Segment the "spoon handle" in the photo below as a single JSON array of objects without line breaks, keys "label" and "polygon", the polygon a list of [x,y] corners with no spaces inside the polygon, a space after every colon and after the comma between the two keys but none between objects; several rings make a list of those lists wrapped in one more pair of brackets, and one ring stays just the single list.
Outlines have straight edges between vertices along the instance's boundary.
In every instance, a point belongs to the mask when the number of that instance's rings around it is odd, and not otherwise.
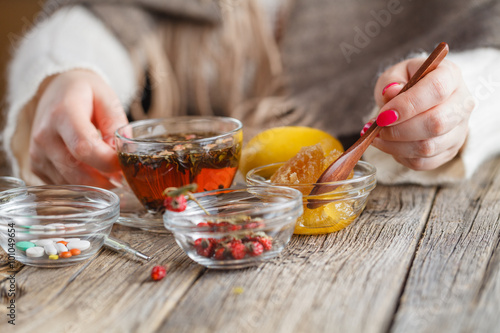
[{"label": "spoon handle", "polygon": [[[362,137],[361,137],[335,161],[328,167],[318,179],[316,184],[310,193],[311,196],[318,195],[332,191],[339,185],[327,185],[322,183],[334,182],[347,179],[350,173],[367,148],[377,136],[382,128],[375,121]],[[448,53],[449,48],[447,43],[441,42],[434,50],[398,94],[398,95],[406,91],[412,87],[427,74],[435,69]],[[322,205],[321,201],[313,200],[309,200],[308,204],[308,208],[315,208]]]}]

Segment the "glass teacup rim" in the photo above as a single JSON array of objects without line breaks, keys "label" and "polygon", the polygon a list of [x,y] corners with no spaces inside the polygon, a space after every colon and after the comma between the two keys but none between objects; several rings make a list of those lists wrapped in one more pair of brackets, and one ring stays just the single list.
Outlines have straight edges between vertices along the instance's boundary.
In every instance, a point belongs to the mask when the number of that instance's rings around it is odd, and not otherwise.
[{"label": "glass teacup rim", "polygon": [[173,142],[168,142],[168,144],[172,144],[199,143],[206,141],[212,141],[232,135],[240,131],[243,126],[240,120],[231,117],[215,116],[177,116],[179,117],[163,118],[158,118],[141,120],[130,122],[129,124],[119,127],[115,132],[115,137],[120,140],[125,142],[132,143],[159,144],[167,144],[167,142],[149,139],[142,139],[128,138],[120,134],[119,131],[120,131],[128,126],[136,127],[151,124],[166,122],[173,123],[176,121],[194,121],[199,120],[220,121],[231,122],[237,125],[235,128],[231,130],[218,135],[205,138],[187,140],[180,140]]}]

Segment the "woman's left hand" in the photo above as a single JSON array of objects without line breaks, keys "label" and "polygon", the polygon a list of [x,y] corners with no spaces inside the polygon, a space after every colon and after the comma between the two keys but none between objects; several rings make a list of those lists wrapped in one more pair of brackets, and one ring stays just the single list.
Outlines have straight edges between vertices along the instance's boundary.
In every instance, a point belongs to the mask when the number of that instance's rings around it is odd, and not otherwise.
[{"label": "woman's left hand", "polygon": [[[396,96],[399,92],[421,65],[425,59],[410,59],[397,64],[387,70],[381,75],[376,84],[374,93],[377,104],[381,109],[376,121],[379,125],[384,127],[373,143],[375,147],[393,156],[396,161],[414,170],[429,170],[437,168],[455,157],[465,142],[468,130],[468,121],[475,104],[474,99],[468,90],[462,77],[460,69],[450,61],[444,60],[435,70],[428,74],[410,89],[400,95]],[[364,133],[371,123],[367,123],[362,133]]]}]

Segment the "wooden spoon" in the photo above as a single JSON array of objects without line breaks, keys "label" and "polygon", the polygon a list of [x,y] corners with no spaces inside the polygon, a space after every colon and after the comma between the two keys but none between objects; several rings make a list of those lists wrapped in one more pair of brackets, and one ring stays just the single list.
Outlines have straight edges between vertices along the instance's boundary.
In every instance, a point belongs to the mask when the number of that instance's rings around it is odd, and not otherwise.
[{"label": "wooden spoon", "polygon": [[[382,128],[375,121],[364,135],[359,139],[335,161],[328,167],[318,179],[315,186],[310,193],[310,196],[319,195],[332,191],[340,185],[328,185],[323,183],[335,182],[345,180],[349,175],[352,170],[365,151],[377,136]],[[441,42],[435,49],[409,81],[398,94],[398,95],[406,91],[417,83],[421,79],[430,72],[434,70],[445,57],[450,49],[446,43]],[[311,209],[316,208],[324,204],[321,200],[317,200],[311,199],[306,206]]]}]

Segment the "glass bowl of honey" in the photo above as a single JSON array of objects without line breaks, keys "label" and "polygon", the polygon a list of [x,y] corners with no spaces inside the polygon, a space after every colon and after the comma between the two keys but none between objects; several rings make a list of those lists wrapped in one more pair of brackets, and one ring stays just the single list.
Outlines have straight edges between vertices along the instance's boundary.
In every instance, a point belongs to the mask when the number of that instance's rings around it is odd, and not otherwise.
[{"label": "glass bowl of honey", "polygon": [[[350,178],[343,181],[318,184],[314,183],[301,184],[293,183],[288,184],[274,183],[271,180],[272,176],[285,163],[277,163],[255,168],[249,171],[246,176],[246,181],[249,186],[265,185],[270,186],[286,186],[299,190],[303,195],[303,202],[304,214],[297,219],[294,234],[324,234],[338,231],[346,227],[356,220],[366,206],[367,199],[370,192],[376,187],[375,167],[369,163],[364,161],[359,161],[356,165]],[[311,195],[309,194],[315,185],[331,186],[332,191],[318,195]],[[320,205],[314,208],[307,208],[310,201]]]},{"label": "glass bowl of honey", "polygon": [[115,134],[115,139],[119,162],[125,178],[132,191],[151,216],[158,222],[156,227],[164,230],[161,215],[163,211],[164,189],[171,187],[179,187],[193,183],[197,183],[197,192],[228,188],[232,183],[237,171],[241,154],[242,138],[242,125],[239,120],[227,117],[203,116],[187,116],[161,119],[144,120],[133,122],[118,129]]}]

